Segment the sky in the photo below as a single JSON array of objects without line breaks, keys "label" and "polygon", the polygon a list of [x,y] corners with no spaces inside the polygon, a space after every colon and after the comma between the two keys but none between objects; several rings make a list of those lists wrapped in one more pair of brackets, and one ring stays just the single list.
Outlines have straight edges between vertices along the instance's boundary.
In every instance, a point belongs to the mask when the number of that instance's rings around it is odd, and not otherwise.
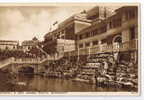
[{"label": "sky", "polygon": [[55,23],[57,20],[59,24],[67,18],[77,13],[79,13],[83,11],[84,10],[88,10],[94,7],[94,5],[88,6],[88,5],[86,6],[0,6],[0,40],[20,40],[18,41],[30,40],[34,37],[36,36],[39,40],[43,40],[44,35],[49,32],[50,27],[54,28],[57,26],[53,27],[52,27],[53,23]]}]

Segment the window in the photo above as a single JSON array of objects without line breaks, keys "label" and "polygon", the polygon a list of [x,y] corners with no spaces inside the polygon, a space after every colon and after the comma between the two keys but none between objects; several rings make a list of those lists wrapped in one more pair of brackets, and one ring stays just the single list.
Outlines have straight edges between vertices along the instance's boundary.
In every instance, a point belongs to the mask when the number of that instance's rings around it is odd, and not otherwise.
[{"label": "window", "polygon": [[127,11],[125,14],[125,19],[128,20],[132,18],[135,18],[136,16],[136,14],[134,10],[130,10],[132,11]]},{"label": "window", "polygon": [[98,30],[96,28],[93,32],[93,36],[96,36],[94,35],[98,34]]},{"label": "window", "polygon": [[114,24],[115,22],[114,27],[118,27],[121,26],[121,18],[119,18],[115,20],[114,22]]},{"label": "window", "polygon": [[61,35],[61,39],[64,39],[64,34],[62,37]]},{"label": "window", "polygon": [[111,30],[112,26],[112,21],[110,21],[109,23],[109,27]]},{"label": "window", "polygon": [[86,44],[86,47],[89,47],[90,45],[90,43],[88,41]]},{"label": "window", "polygon": [[83,44],[79,44],[79,48],[83,48]]},{"label": "window", "polygon": [[121,26],[122,21],[121,18],[115,18],[117,19],[113,19],[113,20],[109,22],[109,28],[112,29],[110,28],[115,28]]},{"label": "window", "polygon": [[100,28],[100,33],[103,33],[107,31],[107,29],[106,25]]},{"label": "window", "polygon": [[93,41],[93,45],[98,45],[98,41],[96,40],[97,41]]},{"label": "window", "polygon": [[102,41],[101,39],[101,44],[107,43],[107,39],[103,39]]},{"label": "window", "polygon": [[90,37],[94,36],[93,35],[93,32],[90,32]]},{"label": "window", "polygon": [[136,14],[135,16],[135,11],[130,11],[129,14],[129,18],[135,18]]},{"label": "window", "polygon": [[57,37],[58,40],[60,37],[58,33],[56,37]]},{"label": "window", "polygon": [[79,39],[81,40],[82,39],[82,35],[83,34],[79,35]]},{"label": "window", "polygon": [[15,46],[13,46],[13,49],[15,49]]},{"label": "window", "polygon": [[28,49],[31,49],[31,46],[28,46]]},{"label": "window", "polygon": [[131,27],[130,30],[130,37],[131,41],[133,39],[135,39],[135,27]]},{"label": "window", "polygon": [[86,34],[86,38],[90,37],[90,33],[88,32],[86,33],[84,34]]}]

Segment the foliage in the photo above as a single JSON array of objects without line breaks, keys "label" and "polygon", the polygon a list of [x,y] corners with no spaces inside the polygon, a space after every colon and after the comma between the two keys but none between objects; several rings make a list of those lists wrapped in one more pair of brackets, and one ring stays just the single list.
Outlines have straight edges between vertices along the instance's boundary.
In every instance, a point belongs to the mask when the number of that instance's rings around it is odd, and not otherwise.
[{"label": "foliage", "polygon": [[43,50],[49,54],[52,55],[56,53],[57,51],[57,47],[56,49],[57,44],[56,41],[51,41],[49,42],[44,42]]}]

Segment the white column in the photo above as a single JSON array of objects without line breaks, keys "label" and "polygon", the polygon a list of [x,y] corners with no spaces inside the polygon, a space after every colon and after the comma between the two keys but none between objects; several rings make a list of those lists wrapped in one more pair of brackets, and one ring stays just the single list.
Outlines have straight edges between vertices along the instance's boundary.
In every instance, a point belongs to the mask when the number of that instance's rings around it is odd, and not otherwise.
[{"label": "white column", "polygon": [[99,39],[98,43],[100,52],[102,51],[101,39],[100,41]]},{"label": "white column", "polygon": [[78,47],[78,62],[79,60],[79,45]]}]

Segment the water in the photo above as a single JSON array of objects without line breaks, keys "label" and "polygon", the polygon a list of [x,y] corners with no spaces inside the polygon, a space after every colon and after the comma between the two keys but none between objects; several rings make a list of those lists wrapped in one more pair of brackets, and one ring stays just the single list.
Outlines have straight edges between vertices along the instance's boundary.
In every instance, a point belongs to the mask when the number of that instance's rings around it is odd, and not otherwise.
[{"label": "water", "polygon": [[[125,90],[120,89],[110,88],[106,88],[98,87],[95,85],[85,83],[81,82],[77,82],[73,81],[70,79],[63,79],[55,78],[43,77],[36,75],[32,76],[28,76],[21,75],[17,76],[17,82],[20,83],[21,87],[25,86],[24,91],[28,91],[45,92],[111,92],[118,91],[120,92]],[[17,91],[17,88],[15,88],[15,91]]]}]

